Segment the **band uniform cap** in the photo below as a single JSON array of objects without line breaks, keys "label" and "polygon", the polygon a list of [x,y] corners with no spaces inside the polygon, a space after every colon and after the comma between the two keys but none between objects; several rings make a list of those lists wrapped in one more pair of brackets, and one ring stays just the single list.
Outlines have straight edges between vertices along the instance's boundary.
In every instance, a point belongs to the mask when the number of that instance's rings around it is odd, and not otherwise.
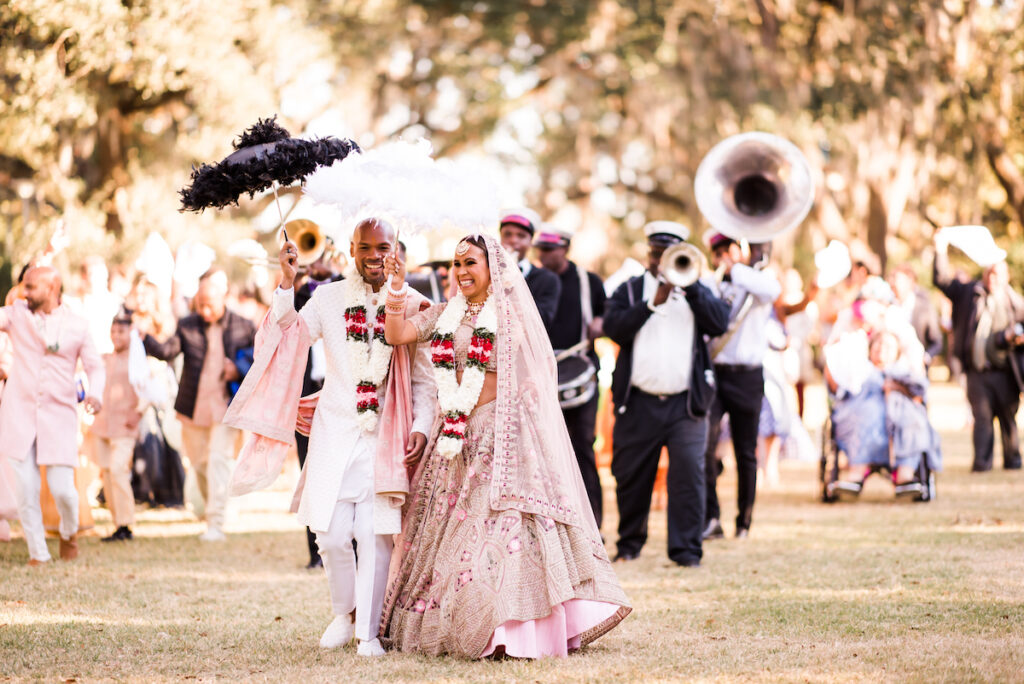
[{"label": "band uniform cap", "polygon": [[542,223],[538,214],[533,210],[526,208],[514,208],[503,210],[501,214],[502,217],[499,226],[507,224],[511,224],[519,226],[527,230],[532,237],[537,229]]},{"label": "band uniform cap", "polygon": [[704,232],[702,236],[702,241],[707,249],[712,252],[719,246],[724,244],[735,243],[736,241],[732,238],[724,234],[713,228],[711,228]]},{"label": "band uniform cap", "polygon": [[544,225],[537,234],[532,245],[536,247],[569,247],[573,235],[567,231],[554,228],[549,225]]},{"label": "band uniform cap", "polygon": [[662,220],[648,222],[644,227],[645,235],[649,241],[662,242],[677,242],[689,240],[690,232],[689,228],[678,222]]}]

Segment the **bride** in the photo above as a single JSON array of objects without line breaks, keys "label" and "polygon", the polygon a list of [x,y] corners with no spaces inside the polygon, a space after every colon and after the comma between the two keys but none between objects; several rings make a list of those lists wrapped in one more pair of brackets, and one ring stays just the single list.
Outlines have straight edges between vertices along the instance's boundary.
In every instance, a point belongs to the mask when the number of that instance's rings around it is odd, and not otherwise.
[{"label": "bride", "polygon": [[632,609],[611,567],[592,513],[557,400],[556,371],[552,348],[519,267],[492,236],[469,235],[456,245],[450,276],[460,291],[454,298],[405,319],[405,266],[392,256],[385,265],[392,282],[387,294],[385,336],[390,345],[430,341],[440,409],[423,457],[416,469],[382,618],[382,640],[396,650],[477,658],[494,654],[526,658],[568,654],[614,628]]}]

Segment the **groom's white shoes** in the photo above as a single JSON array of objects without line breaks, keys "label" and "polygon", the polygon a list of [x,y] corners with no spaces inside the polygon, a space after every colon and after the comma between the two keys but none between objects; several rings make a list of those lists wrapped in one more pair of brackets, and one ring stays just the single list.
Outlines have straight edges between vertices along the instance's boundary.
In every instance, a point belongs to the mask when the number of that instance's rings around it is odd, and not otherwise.
[{"label": "groom's white shoes", "polygon": [[357,654],[361,656],[382,656],[386,654],[378,639],[376,638],[368,641],[360,641],[357,650]]},{"label": "groom's white shoes", "polygon": [[320,641],[320,648],[330,649],[342,647],[351,641],[354,636],[354,624],[349,615],[341,615],[335,617],[323,634]]}]

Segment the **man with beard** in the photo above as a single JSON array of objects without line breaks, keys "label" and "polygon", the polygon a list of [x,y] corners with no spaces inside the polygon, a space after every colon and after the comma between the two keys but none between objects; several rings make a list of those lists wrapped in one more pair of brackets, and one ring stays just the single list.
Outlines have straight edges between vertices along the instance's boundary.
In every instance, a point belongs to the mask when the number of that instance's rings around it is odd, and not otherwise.
[{"label": "man with beard", "polygon": [[[358,654],[368,656],[384,654],[377,637],[392,548],[392,534],[377,534],[374,518],[382,514],[375,493],[378,439],[382,439],[379,415],[385,405],[384,389],[389,372],[394,372],[391,347],[383,340],[384,282],[384,258],[396,249],[395,230],[383,220],[367,219],[354,228],[350,250],[353,262],[342,281],[319,285],[298,316],[311,342],[323,339],[327,372],[311,425],[298,512],[299,522],[314,530],[326,573],[335,617],[320,639],[321,648],[336,648],[358,638]],[[417,351],[410,350],[412,422],[405,458],[418,459],[424,449],[435,412],[436,394],[428,346],[424,345]],[[293,289],[297,251],[290,241],[281,249],[282,282],[275,294],[271,315],[285,331],[294,326]],[[425,300],[414,295],[409,300],[413,314]],[[358,560],[353,552],[353,540],[358,544]]]},{"label": "man with beard", "polygon": [[[239,350],[253,347],[255,332],[254,324],[237,313],[227,309],[228,280],[224,271],[214,270],[202,276],[192,304],[194,312],[179,320],[175,333],[162,343],[148,333],[143,340],[147,354],[171,363],[181,353],[184,357],[175,408],[182,426],[182,442],[185,453],[195,471],[204,501],[207,529],[199,538],[204,541],[221,542],[226,539],[223,529],[227,511],[228,487],[232,475],[237,430],[223,422],[230,398],[230,383],[241,381],[243,374],[236,361]],[[139,319],[140,332],[150,332],[142,329],[150,319]]]},{"label": "man with beard", "polygon": [[561,288],[559,277],[547,269],[536,266],[529,261],[528,254],[535,232],[541,224],[539,216],[529,208],[506,211],[501,219],[499,231],[502,245],[518,259],[520,267],[544,325],[550,336],[557,311]]},{"label": "man with beard", "polygon": [[[340,275],[334,272],[330,258],[333,247],[328,247],[308,268],[307,276],[301,286],[295,288],[294,309],[300,312],[309,301],[318,287],[341,279]],[[302,395],[307,396],[323,389],[325,370],[325,359],[323,341],[321,340],[310,348],[303,378]],[[307,526],[306,531],[309,559],[307,569],[323,568],[323,563],[316,546],[316,537]],[[300,468],[304,466],[308,451],[309,437],[295,431],[296,447]]]},{"label": "man with beard", "polygon": [[71,561],[78,556],[77,536],[79,503],[74,481],[74,469],[78,462],[76,394],[74,372],[80,360],[89,378],[88,394],[84,401],[86,410],[94,414],[101,410],[105,379],[103,363],[95,349],[87,321],[69,311],[61,302],[61,277],[52,267],[35,267],[27,272],[24,281],[25,300],[0,309],[0,331],[8,333],[13,350],[13,361],[0,410],[0,460],[7,459],[16,473],[18,510],[29,551],[29,566],[38,566],[50,560],[40,504],[41,476],[39,466],[46,466],[47,482],[60,516],[60,558]]}]

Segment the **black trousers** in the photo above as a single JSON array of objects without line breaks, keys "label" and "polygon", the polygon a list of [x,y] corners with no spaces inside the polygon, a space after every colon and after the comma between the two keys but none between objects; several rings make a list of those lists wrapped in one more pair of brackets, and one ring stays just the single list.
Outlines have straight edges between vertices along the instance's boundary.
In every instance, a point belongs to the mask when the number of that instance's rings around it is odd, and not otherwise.
[{"label": "black trousers", "polygon": [[728,413],[738,477],[738,514],[736,520],[737,529],[750,529],[756,492],[757,462],[756,452],[761,405],[764,393],[763,367],[744,368],[715,365],[717,391],[708,415],[709,427],[705,454],[706,486],[706,520],[721,517],[716,484],[720,472],[716,458],[716,448],[721,432],[721,421],[724,414]]},{"label": "black trousers", "polygon": [[[295,434],[298,457],[300,468],[304,465],[308,450],[309,438],[297,432]],[[319,559],[319,551],[316,542],[315,535],[307,526],[306,531],[307,543],[309,552],[310,562]]]},{"label": "black trousers", "polygon": [[1000,428],[1004,468],[1011,469],[1022,467],[1016,416],[1019,405],[1020,394],[1014,378],[1009,370],[994,370],[978,371],[968,370],[966,374],[967,394],[974,420],[973,435],[974,457],[972,471],[990,471],[993,466],[994,436],[993,420],[998,419]]},{"label": "black trousers", "polygon": [[587,494],[598,528],[601,527],[603,512],[603,496],[594,454],[595,426],[599,399],[599,395],[596,391],[594,395],[586,404],[570,409],[563,409],[563,415]]},{"label": "black trousers", "polygon": [[663,399],[632,388],[624,413],[617,415],[613,433],[613,456],[611,469],[616,481],[616,495],[620,517],[618,547],[619,554],[638,554],[646,541],[651,500],[662,447],[668,448],[669,466],[667,481],[668,505],[668,557],[677,562],[695,561],[702,557],[702,539],[705,489],[704,452],[707,428],[706,418],[690,418],[687,408],[688,396],[686,392]]}]

